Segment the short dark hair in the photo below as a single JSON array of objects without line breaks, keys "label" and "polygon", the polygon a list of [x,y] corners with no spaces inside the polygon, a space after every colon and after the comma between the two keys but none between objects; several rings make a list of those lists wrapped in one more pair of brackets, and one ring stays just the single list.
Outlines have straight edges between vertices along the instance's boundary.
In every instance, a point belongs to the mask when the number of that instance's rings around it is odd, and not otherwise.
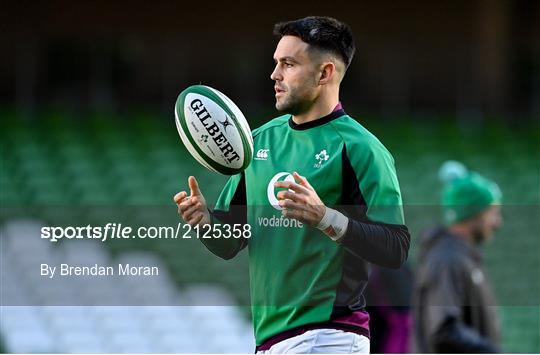
[{"label": "short dark hair", "polygon": [[313,47],[320,50],[330,52],[336,55],[343,60],[347,69],[350,64],[355,52],[355,46],[352,32],[348,25],[333,18],[320,16],[311,16],[300,19],[291,21],[277,23],[274,27],[274,35],[281,37],[289,35],[298,37],[303,41]]}]

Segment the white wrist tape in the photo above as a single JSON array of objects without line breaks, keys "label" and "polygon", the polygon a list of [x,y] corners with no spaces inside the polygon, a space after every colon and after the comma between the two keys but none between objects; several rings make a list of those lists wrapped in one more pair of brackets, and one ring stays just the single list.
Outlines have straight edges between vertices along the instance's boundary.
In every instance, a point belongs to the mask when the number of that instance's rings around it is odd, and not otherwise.
[{"label": "white wrist tape", "polygon": [[328,236],[334,241],[338,240],[346,233],[349,221],[347,217],[340,212],[336,210],[326,207],[325,213],[323,217],[317,226],[317,228],[324,232]]}]

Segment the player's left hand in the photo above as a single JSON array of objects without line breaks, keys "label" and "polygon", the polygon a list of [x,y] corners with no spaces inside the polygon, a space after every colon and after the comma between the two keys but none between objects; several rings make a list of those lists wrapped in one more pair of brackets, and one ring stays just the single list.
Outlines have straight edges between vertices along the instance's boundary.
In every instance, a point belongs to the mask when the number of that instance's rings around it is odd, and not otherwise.
[{"label": "player's left hand", "polygon": [[284,217],[296,219],[303,223],[313,226],[317,226],[325,214],[326,207],[305,177],[301,176],[296,172],[292,173],[296,182],[286,181],[275,182],[274,187],[279,188],[285,188],[289,190],[285,191],[280,191],[277,195],[279,205],[283,208],[282,213]]}]

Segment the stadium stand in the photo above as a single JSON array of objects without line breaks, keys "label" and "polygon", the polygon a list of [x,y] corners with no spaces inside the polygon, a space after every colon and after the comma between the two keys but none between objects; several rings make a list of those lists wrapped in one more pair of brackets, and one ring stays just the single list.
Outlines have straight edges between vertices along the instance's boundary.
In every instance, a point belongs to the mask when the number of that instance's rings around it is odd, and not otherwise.
[{"label": "stadium stand", "polygon": [[[193,285],[180,290],[169,276],[160,259],[151,253],[140,251],[120,253],[114,262],[136,265],[157,265],[164,271],[159,278],[151,278],[152,283],[144,282],[129,277],[101,278],[96,288],[96,282],[75,281],[57,277],[53,280],[46,280],[38,275],[39,263],[44,260],[53,265],[75,262],[80,265],[95,264],[109,265],[112,260],[109,252],[103,245],[88,241],[77,243],[63,243],[56,248],[35,238],[42,225],[32,220],[17,220],[6,223],[2,230],[2,262],[10,271],[2,273],[3,303],[1,310],[1,334],[7,351],[14,353],[137,353],[250,353],[254,348],[251,324],[237,308],[228,292],[215,285]],[[61,305],[49,306],[33,306],[53,299]],[[212,306],[212,300],[202,298],[215,297],[226,305]],[[157,305],[141,306],[147,300],[151,300]],[[182,298],[184,302],[174,302],[174,298]],[[100,305],[92,305],[97,299]]]}]

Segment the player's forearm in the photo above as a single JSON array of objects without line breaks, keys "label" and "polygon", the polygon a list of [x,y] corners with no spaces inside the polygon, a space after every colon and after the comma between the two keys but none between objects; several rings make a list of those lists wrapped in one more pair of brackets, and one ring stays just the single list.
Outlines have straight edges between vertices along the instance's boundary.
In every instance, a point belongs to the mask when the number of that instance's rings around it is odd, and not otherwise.
[{"label": "player's forearm", "polygon": [[410,235],[406,226],[385,224],[365,223],[349,218],[347,231],[339,241],[347,250],[369,262],[385,267],[394,268],[398,268],[406,261],[410,244]]},{"label": "player's forearm", "polygon": [[207,249],[217,256],[223,259],[228,260],[234,257],[247,245],[247,241],[243,238],[238,239],[234,238],[209,238],[205,239],[200,239]]},{"label": "player's forearm", "polygon": [[[200,238],[201,241],[210,252],[226,260],[231,259],[237,255],[247,244],[247,239],[243,237],[237,238],[228,236],[230,237],[210,238]],[[242,218],[242,211],[210,211],[209,209],[211,223],[214,228],[221,227],[225,224],[229,224],[232,225],[236,223],[245,223],[245,218]],[[222,232],[221,235],[225,235]]]}]

